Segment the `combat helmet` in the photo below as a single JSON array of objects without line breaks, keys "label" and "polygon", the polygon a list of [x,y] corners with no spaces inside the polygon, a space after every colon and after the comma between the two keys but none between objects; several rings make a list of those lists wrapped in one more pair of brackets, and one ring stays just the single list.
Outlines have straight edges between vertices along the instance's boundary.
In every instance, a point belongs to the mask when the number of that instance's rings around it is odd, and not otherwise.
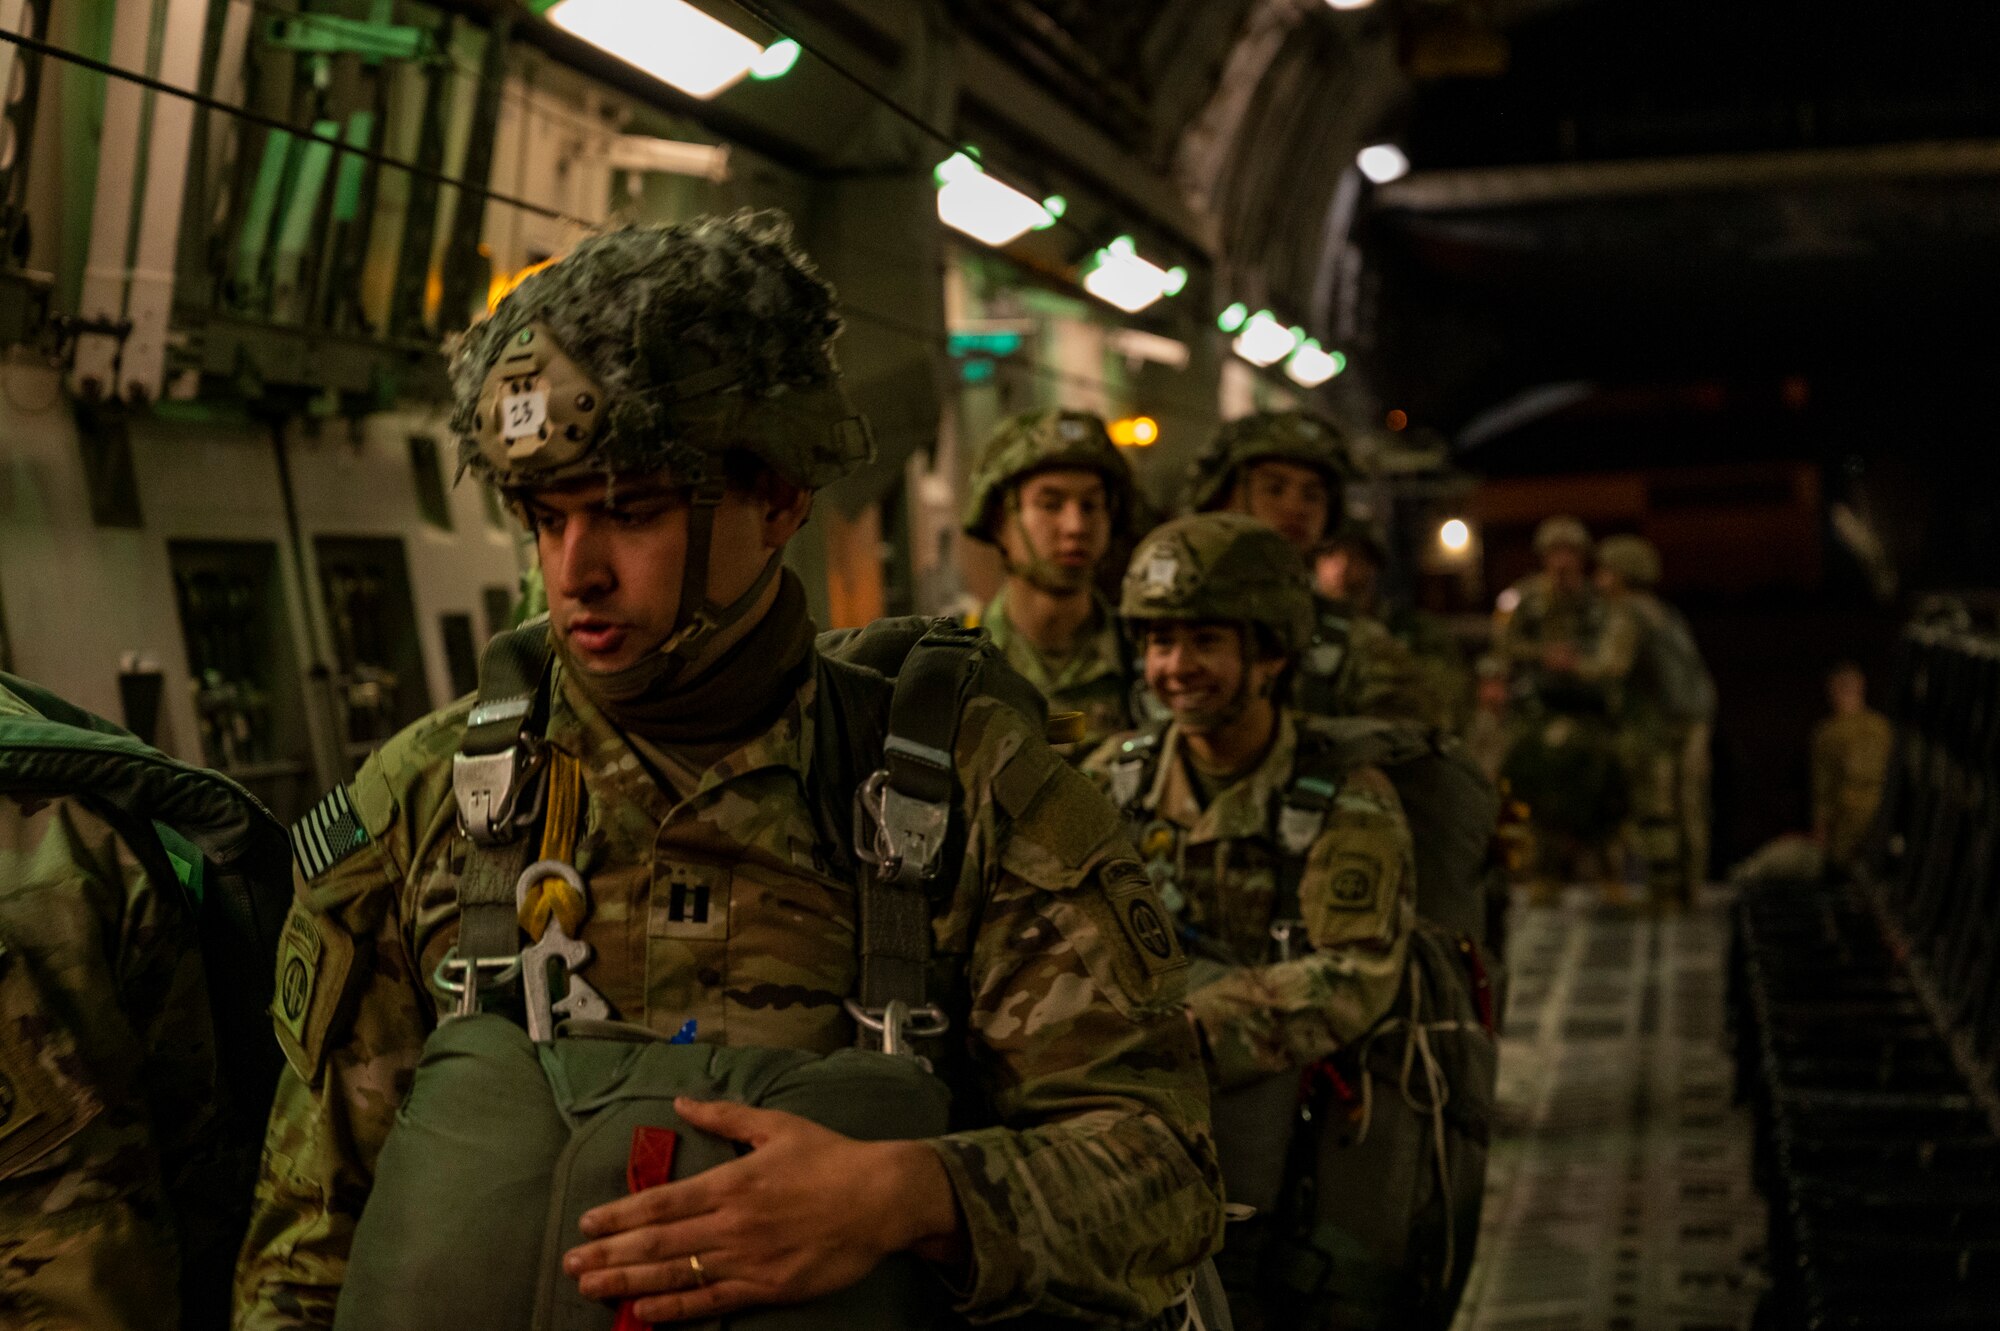
[{"label": "combat helmet", "polygon": [[1303,561],[1293,546],[1271,527],[1240,513],[1196,513],[1173,520],[1152,531],[1137,547],[1122,585],[1119,615],[1130,623],[1169,619],[1251,623],[1265,628],[1281,654],[1295,653],[1310,639],[1313,625],[1313,602]]},{"label": "combat helmet", "polygon": [[1618,534],[1606,538],[1598,544],[1596,554],[1597,565],[1617,573],[1629,587],[1650,588],[1658,584],[1662,571],[1661,557],[1653,543],[1643,537],[1629,534]]},{"label": "combat helmet", "polygon": [[1316,469],[1323,475],[1334,500],[1330,511],[1340,512],[1339,492],[1355,474],[1343,432],[1331,421],[1309,412],[1260,412],[1226,424],[1190,466],[1182,487],[1181,510],[1188,513],[1214,510],[1227,503],[1239,471],[1246,466],[1265,461],[1290,462]]},{"label": "combat helmet", "polygon": [[1065,469],[1092,471],[1103,477],[1115,535],[1121,532],[1135,506],[1136,492],[1129,464],[1110,439],[1102,419],[1086,412],[1048,409],[1022,414],[1005,421],[982,445],[972,468],[970,491],[962,517],[962,531],[987,543],[997,543],[996,528],[1008,487],[1038,472]]},{"label": "combat helmet", "polygon": [[1533,537],[1533,548],[1537,554],[1544,554],[1553,548],[1567,547],[1581,550],[1587,557],[1593,546],[1587,529],[1580,519],[1569,515],[1557,515],[1544,519],[1538,526]]},{"label": "combat helmet", "polygon": [[793,244],[790,224],[780,213],[747,211],[668,226],[631,227],[587,239],[562,259],[531,275],[465,335],[452,363],[459,464],[510,494],[582,479],[664,474],[689,491],[689,531],[677,621],[659,652],[633,669],[652,681],[671,679],[714,636],[749,612],[780,567],[775,550],[751,588],[727,606],[710,602],[707,590],[714,511],[723,498],[730,462],[747,455],[793,486],[817,490],[871,458],[872,435],[845,395],[831,345],[841,326],[832,291]]}]

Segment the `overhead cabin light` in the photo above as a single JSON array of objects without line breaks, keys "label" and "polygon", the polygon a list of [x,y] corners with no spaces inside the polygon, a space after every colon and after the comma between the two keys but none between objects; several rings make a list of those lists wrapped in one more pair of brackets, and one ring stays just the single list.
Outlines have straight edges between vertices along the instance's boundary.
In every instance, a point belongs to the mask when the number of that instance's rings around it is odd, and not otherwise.
[{"label": "overhead cabin light", "polygon": [[624,135],[612,140],[609,163],[613,169],[631,172],[675,174],[700,178],[719,183],[729,179],[730,148],[726,145],[708,145],[646,136]]},{"label": "overhead cabin light", "polygon": [[1231,304],[1218,315],[1217,324],[1222,332],[1235,333],[1242,328],[1249,317],[1250,313],[1246,304],[1240,301]]},{"label": "overhead cabin light", "polygon": [[938,166],[935,173],[939,188],[937,205],[939,217],[945,224],[990,246],[999,247],[1010,243],[1030,230],[1044,228],[1053,223],[1054,217],[1050,210],[1027,195],[991,177],[966,153],[957,153]]},{"label": "overhead cabin light", "polygon": [[642,5],[625,0],[560,0],[543,12],[552,24],[694,97],[708,100],[743,79],[767,54],[757,42],[682,0],[654,0]]},{"label": "overhead cabin light", "polygon": [[1246,361],[1261,368],[1270,366],[1292,354],[1304,340],[1284,326],[1267,310],[1261,310],[1250,317],[1232,343],[1233,350]]},{"label": "overhead cabin light", "polygon": [[1464,552],[1470,546],[1471,536],[1470,528],[1464,520],[1457,518],[1451,518],[1442,523],[1438,532],[1438,539],[1441,546],[1447,551],[1455,554]]},{"label": "overhead cabin light", "polygon": [[1129,236],[1121,236],[1096,253],[1093,266],[1085,273],[1082,284],[1087,292],[1128,313],[1135,313],[1184,288],[1187,276],[1185,269],[1163,269],[1137,255],[1135,244]]},{"label": "overhead cabin light", "polygon": [[1356,157],[1357,164],[1364,176],[1377,185],[1384,185],[1399,179],[1408,173],[1411,165],[1405,153],[1394,144],[1382,143],[1363,148]]},{"label": "overhead cabin light", "polygon": [[752,63],[748,71],[750,78],[761,81],[769,81],[782,77],[795,66],[802,52],[799,43],[789,38],[783,38],[766,47]]},{"label": "overhead cabin light", "polygon": [[1287,362],[1285,372],[1294,382],[1305,388],[1317,387],[1341,373],[1346,367],[1346,357],[1341,353],[1324,351],[1316,341],[1308,339],[1295,350]]},{"label": "overhead cabin light", "polygon": [[1335,10],[1348,11],[1363,9],[1371,6],[1375,0],[1327,0],[1328,5]]},{"label": "overhead cabin light", "polygon": [[1186,369],[1190,360],[1190,350],[1186,343],[1137,328],[1120,328],[1110,331],[1108,343],[1112,350],[1129,360],[1156,363],[1175,369]]}]

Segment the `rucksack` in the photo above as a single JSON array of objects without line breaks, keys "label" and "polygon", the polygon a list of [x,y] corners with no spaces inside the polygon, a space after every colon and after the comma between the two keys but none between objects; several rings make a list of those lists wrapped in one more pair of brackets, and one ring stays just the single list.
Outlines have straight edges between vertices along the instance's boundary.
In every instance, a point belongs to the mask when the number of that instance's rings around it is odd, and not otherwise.
[{"label": "rucksack", "polygon": [[1647,615],[1644,651],[1644,672],[1665,717],[1675,723],[1693,725],[1713,720],[1718,702],[1715,686],[1684,615],[1670,605],[1655,601],[1657,613]]},{"label": "rucksack", "polygon": [[225,1094],[218,1139],[230,1147],[204,1179],[211,1198],[229,1200],[214,1213],[203,1211],[207,1233],[180,1236],[183,1244],[200,1250],[183,1253],[186,1325],[219,1325],[226,1315],[230,1273],[247,1222],[255,1169],[282,1060],[269,1019],[279,932],[293,894],[290,848],[284,827],[256,798],[227,776],[171,758],[121,728],[26,681],[0,672],[0,688],[31,708],[33,715],[0,714],[0,792],[24,797],[74,797],[85,801],[115,827],[166,897],[176,889],[198,929],[215,1038],[218,1076]]}]

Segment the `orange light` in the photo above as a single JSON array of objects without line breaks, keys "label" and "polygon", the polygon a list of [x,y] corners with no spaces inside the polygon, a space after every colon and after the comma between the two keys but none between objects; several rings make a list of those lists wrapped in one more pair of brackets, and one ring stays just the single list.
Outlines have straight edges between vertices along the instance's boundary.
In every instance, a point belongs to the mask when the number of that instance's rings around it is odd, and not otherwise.
[{"label": "orange light", "polygon": [[1156,443],[1159,437],[1159,425],[1152,417],[1138,416],[1115,420],[1107,424],[1107,432],[1115,445],[1127,447],[1147,447]]},{"label": "orange light", "polygon": [[1388,412],[1385,419],[1385,424],[1389,430],[1399,432],[1407,428],[1408,422],[1407,414],[1398,408]]},{"label": "orange light", "polygon": [[500,303],[529,276],[553,264],[556,260],[552,257],[527,266],[511,275],[503,274],[494,276],[489,283],[487,307],[489,313],[495,311]]}]

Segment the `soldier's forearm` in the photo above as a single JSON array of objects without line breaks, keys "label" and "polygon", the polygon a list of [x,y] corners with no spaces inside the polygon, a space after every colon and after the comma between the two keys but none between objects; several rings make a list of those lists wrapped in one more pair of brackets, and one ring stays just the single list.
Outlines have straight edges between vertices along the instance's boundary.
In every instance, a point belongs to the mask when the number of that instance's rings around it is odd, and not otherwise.
[{"label": "soldier's forearm", "polygon": [[[1031,1312],[1098,1322],[1133,1324],[1155,1316],[1182,1294],[1188,1275],[1220,1238],[1221,1202],[1212,1169],[1203,1170],[1195,1155],[1209,1156],[1207,1143],[1189,1143],[1153,1114],[1102,1111],[1028,1130],[983,1129],[934,1140],[964,1216],[971,1260],[959,1310],[981,1321]],[[1046,1204],[1053,1196],[1065,1199],[1059,1208]]]}]

